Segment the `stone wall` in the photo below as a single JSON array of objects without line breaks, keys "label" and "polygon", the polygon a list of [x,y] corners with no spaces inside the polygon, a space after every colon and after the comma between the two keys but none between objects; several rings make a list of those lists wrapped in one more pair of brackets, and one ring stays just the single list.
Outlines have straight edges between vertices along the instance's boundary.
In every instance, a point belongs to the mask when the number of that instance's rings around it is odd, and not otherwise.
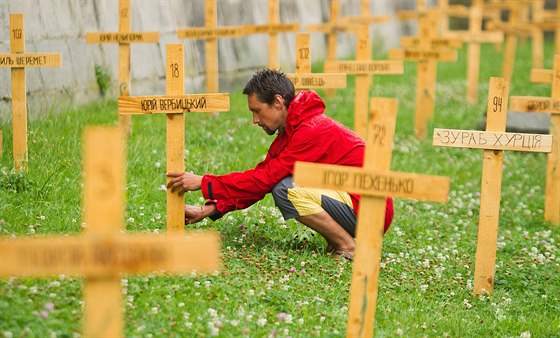
[{"label": "stone wall", "polygon": [[[97,64],[110,76],[112,83],[116,83],[118,60],[117,44],[86,44],[84,35],[88,32],[116,32],[118,28],[118,0],[11,0],[0,2],[0,53],[9,53],[9,13],[24,13],[25,52],[61,53],[63,65],[59,68],[33,68],[26,71],[28,102],[28,113],[31,119],[51,111],[55,112],[93,100],[101,98],[94,69]],[[160,43],[131,44],[131,95],[160,95],[165,93],[165,45],[169,43],[183,43],[185,47],[185,90],[189,93],[203,92],[205,87],[204,69],[204,42],[194,40],[178,40],[176,29],[204,25],[204,0],[199,0],[131,0],[131,26],[133,32],[146,31],[160,32]],[[252,35],[247,37],[219,40],[220,91],[229,91],[239,89],[256,69],[261,68],[267,64],[267,35]],[[371,11],[377,15],[391,15],[391,23],[370,26],[373,45],[380,50],[396,46],[402,34],[410,34],[414,28],[413,24],[401,25],[395,18],[395,11],[414,7],[415,0],[371,0]],[[266,24],[268,20],[267,0],[218,0],[218,25]],[[280,17],[282,22],[300,22],[302,29],[309,24],[325,22],[329,17],[329,0],[280,0]],[[0,121],[11,120],[11,77],[9,68],[0,68]],[[280,61],[283,71],[294,72],[295,50],[295,33],[280,34]],[[311,51],[313,61],[324,59],[326,54],[325,35],[312,32]],[[352,35],[340,34],[338,41],[338,57],[347,57],[353,54],[355,40]],[[342,16],[359,14],[359,0],[342,0]],[[117,97],[116,84],[106,96]]]}]

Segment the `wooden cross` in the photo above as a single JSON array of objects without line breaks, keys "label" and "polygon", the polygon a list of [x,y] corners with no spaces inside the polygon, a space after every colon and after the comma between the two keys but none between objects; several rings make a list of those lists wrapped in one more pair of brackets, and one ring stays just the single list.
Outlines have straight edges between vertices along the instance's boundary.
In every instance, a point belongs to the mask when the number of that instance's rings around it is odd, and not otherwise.
[{"label": "wooden cross", "polygon": [[533,69],[531,76],[532,82],[548,83],[552,83],[552,88],[551,97],[516,96],[511,97],[510,106],[510,111],[523,112],[550,113],[550,134],[553,139],[552,151],[548,156],[547,173],[545,195],[544,219],[549,222],[556,225],[560,225],[560,131],[560,54],[556,54],[554,58],[553,70]]},{"label": "wooden cross", "polygon": [[513,70],[517,45],[517,40],[518,36],[525,36],[529,35],[531,31],[531,27],[521,21],[522,16],[523,6],[527,6],[530,2],[523,0],[508,0],[500,3],[492,4],[494,3],[488,4],[484,8],[496,8],[510,11],[509,12],[507,22],[500,22],[492,21],[487,24],[487,28],[490,30],[499,30],[504,32],[505,36],[505,48],[502,69],[502,77],[511,79],[513,74]]},{"label": "wooden cross", "polygon": [[[86,33],[86,43],[118,43],[118,88],[119,96],[126,96],[130,95],[130,46],[133,43],[150,43],[159,42],[159,32],[131,32],[131,11],[130,0],[119,0],[119,17],[118,22],[119,28],[118,32],[101,33],[103,32]],[[119,125],[127,136],[131,131],[131,116],[119,116]]]},{"label": "wooden cross", "polygon": [[[390,20],[390,16],[372,16],[370,13],[369,0],[360,0],[360,8],[361,12],[359,16],[350,16],[341,18],[341,5],[340,0],[331,0],[330,5],[330,14],[329,21],[326,23],[307,25],[304,29],[308,32],[320,32],[326,34],[327,40],[327,60],[337,60],[337,42],[338,34],[343,33],[351,33],[356,34],[360,26],[386,22]],[[331,98],[334,94],[336,90],[332,89],[327,91],[327,96]],[[371,55],[371,51],[368,51],[369,55]]]},{"label": "wooden cross", "polygon": [[356,46],[357,47],[356,56],[356,61],[343,61],[329,60],[325,61],[325,71],[329,72],[351,74],[355,74],[355,89],[354,130],[362,139],[366,139],[369,112],[368,111],[369,91],[371,82],[370,74],[403,74],[403,62],[395,60],[381,60],[375,61],[371,59],[371,46],[369,38],[369,31],[367,26],[362,26],[358,31]]},{"label": "wooden cross", "polygon": [[318,88],[322,89],[335,88],[346,88],[346,74],[338,73],[311,73],[311,58],[310,35],[306,33],[298,33],[296,36],[296,73],[287,73],[286,76],[288,76],[294,85],[296,90]]},{"label": "wooden cross", "polygon": [[[161,113],[166,114],[167,131],[166,152],[167,172],[184,172],[184,148],[185,138],[184,125],[185,121],[184,112],[217,112],[229,110],[229,94],[224,93],[184,95],[184,44],[167,44],[166,49],[167,56],[166,61],[166,96],[123,96],[118,98],[118,108],[119,114],[150,114]],[[184,227],[184,197],[167,190],[167,231],[181,231]]]},{"label": "wooden cross", "polygon": [[370,121],[366,143],[364,168],[300,162],[296,162],[294,172],[294,180],[297,185],[345,191],[362,195],[357,220],[356,241],[350,299],[347,337],[372,337],[375,320],[375,312],[377,299],[379,271],[387,196],[446,202],[451,181],[447,177],[429,176],[406,173],[390,172],[393,140],[396,122],[397,99],[372,98],[370,105]]},{"label": "wooden cross", "polygon": [[268,67],[272,69],[280,69],[278,47],[278,34],[284,32],[296,32],[300,31],[300,23],[280,23],[280,19],[279,0],[268,0],[268,10],[269,24],[265,25],[250,25],[246,27],[245,34],[269,34],[268,47]]},{"label": "wooden cross", "polygon": [[57,53],[25,53],[25,41],[24,18],[23,14],[10,14],[10,26],[9,30],[10,40],[10,53],[6,54],[0,54],[0,67],[11,68],[12,121],[13,137],[13,151],[14,167],[17,172],[28,172],[27,123],[26,77],[26,68],[31,67],[61,67],[61,55]]},{"label": "wooden cross", "polygon": [[124,197],[124,139],[119,128],[92,127],[87,129],[85,134],[84,177],[84,220],[87,226],[84,234],[63,236],[0,238],[0,276],[23,276],[42,277],[63,274],[85,277],[84,296],[84,321],[83,334],[87,337],[123,337],[123,301],[121,281],[122,274],[141,274],[163,272],[171,274],[185,274],[194,271],[208,273],[216,271],[220,266],[219,250],[219,235],[215,232],[167,235],[139,234],[123,235]]},{"label": "wooden cross", "polygon": [[[437,61],[455,61],[457,58],[457,51],[450,49],[441,49],[435,47],[443,45],[450,47],[461,45],[461,41],[454,39],[437,39],[435,35],[436,33],[437,11],[427,10],[422,10],[420,13],[419,39],[414,39],[402,38],[401,43],[406,46],[411,44],[417,46],[417,48],[400,49],[390,49],[388,55],[390,59],[417,61],[416,107],[415,108],[415,136],[419,139],[425,139],[427,131],[427,123],[433,116],[435,101],[435,95],[437,72]],[[404,19],[408,17],[408,14],[400,16]]]},{"label": "wooden cross", "polygon": [[494,31],[482,31],[483,17],[483,4],[482,0],[475,0],[467,10],[468,24],[468,31],[448,30],[445,36],[449,38],[457,38],[468,44],[467,55],[467,91],[466,95],[467,101],[471,104],[477,103],[478,97],[479,77],[480,59],[480,43],[502,43],[504,39],[504,32]]},{"label": "wooden cross", "polygon": [[497,239],[499,218],[503,156],[504,150],[535,152],[551,152],[552,139],[550,135],[512,133],[505,133],[509,80],[505,78],[494,78],[490,79],[487,109],[487,123],[485,132],[476,131],[445,129],[434,129],[433,144],[437,146],[484,149],[481,190],[480,195],[480,206],[478,236],[475,265],[474,294],[492,293],[494,281]]},{"label": "wooden cross", "polygon": [[217,93],[219,89],[218,44],[217,38],[235,38],[243,36],[246,32],[249,26],[231,26],[217,27],[217,9],[216,0],[205,0],[204,4],[205,8],[205,27],[198,27],[181,29],[177,29],[177,37],[180,39],[205,39],[205,45],[206,81],[206,93]]}]

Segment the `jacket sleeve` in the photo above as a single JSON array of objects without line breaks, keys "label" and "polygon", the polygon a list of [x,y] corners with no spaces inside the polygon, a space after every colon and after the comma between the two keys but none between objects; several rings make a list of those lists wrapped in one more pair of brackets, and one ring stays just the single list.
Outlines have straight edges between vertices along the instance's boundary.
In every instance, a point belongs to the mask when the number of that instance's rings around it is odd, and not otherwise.
[{"label": "jacket sleeve", "polygon": [[[201,189],[202,193],[205,198],[218,201],[217,206],[220,212],[227,210],[241,209],[249,202],[254,203],[264,197],[283,178],[293,173],[293,166],[296,161],[305,161],[314,162],[322,155],[314,150],[313,133],[308,130],[299,130],[292,135],[291,139],[285,149],[275,156],[269,153],[264,161],[258,164],[255,168],[242,172],[236,172],[220,176],[214,175],[204,175],[202,179]],[[229,203],[219,202],[223,200],[227,200]]]}]

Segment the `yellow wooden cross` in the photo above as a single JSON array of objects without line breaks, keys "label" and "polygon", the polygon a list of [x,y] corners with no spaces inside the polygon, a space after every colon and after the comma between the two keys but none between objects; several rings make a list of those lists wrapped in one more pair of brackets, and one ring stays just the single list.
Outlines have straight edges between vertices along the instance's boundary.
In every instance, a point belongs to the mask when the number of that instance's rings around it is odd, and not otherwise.
[{"label": "yellow wooden cross", "polygon": [[379,273],[387,196],[446,202],[450,185],[450,178],[395,172],[390,171],[393,140],[396,122],[397,99],[371,98],[370,123],[368,127],[364,164],[364,168],[300,162],[296,162],[294,172],[294,181],[297,185],[345,191],[362,195],[357,220],[356,241],[350,299],[347,337],[372,337],[375,321]]},{"label": "yellow wooden cross", "polygon": [[532,82],[548,83],[552,83],[552,91],[550,97],[541,97],[515,96],[511,97],[510,106],[510,111],[523,112],[551,113],[549,134],[553,137],[552,151],[548,156],[547,173],[545,195],[544,219],[549,222],[556,225],[560,225],[560,120],[560,54],[556,54],[554,58],[553,70],[533,69],[531,76]]},{"label": "yellow wooden cross", "polygon": [[218,38],[231,38],[240,37],[246,34],[248,26],[231,26],[217,27],[217,7],[216,0],[205,0],[204,4],[205,10],[205,23],[204,27],[185,28],[177,29],[177,37],[180,39],[205,39],[206,85],[206,93],[217,93],[219,90],[219,77],[218,54]]},{"label": "yellow wooden cross", "polygon": [[220,265],[219,250],[219,235],[214,232],[186,234],[164,235],[143,234],[125,235],[123,231],[124,203],[124,140],[120,129],[95,127],[86,129],[84,147],[84,194],[83,203],[86,232],[80,235],[7,238],[0,239],[0,276],[30,276],[34,277],[53,276],[61,274],[85,277],[84,296],[84,320],[83,333],[85,337],[123,337],[123,301],[121,281],[122,274],[144,274],[149,273],[186,274],[195,271],[205,273],[217,271]]},{"label": "yellow wooden cross", "polygon": [[481,185],[479,223],[475,266],[474,289],[474,294],[493,293],[500,204],[502,172],[504,150],[539,152],[551,152],[552,139],[550,135],[511,133],[505,133],[509,80],[505,78],[491,78],[489,88],[486,132],[444,129],[434,129],[433,145],[440,146],[484,149]]},{"label": "yellow wooden cross", "polygon": [[[461,45],[461,41],[456,39],[438,39],[436,36],[436,31],[438,15],[438,11],[422,9],[417,13],[413,13],[412,17],[419,17],[419,39],[413,39],[403,38],[401,42],[405,45],[413,45],[418,47],[403,49],[390,49],[388,55],[390,59],[413,61],[417,61],[416,105],[415,108],[415,136],[419,139],[425,139],[427,132],[427,123],[433,116],[435,101],[435,95],[437,72],[437,61],[455,61],[457,58],[457,51],[447,48],[442,49],[437,46],[457,47]],[[411,17],[410,13],[396,14],[402,19],[406,19]]]},{"label": "yellow wooden cross", "polygon": [[27,123],[26,77],[26,68],[33,67],[61,67],[61,55],[57,53],[25,53],[25,41],[24,18],[23,14],[10,14],[10,26],[9,30],[10,40],[10,53],[6,54],[0,54],[0,67],[11,68],[12,121],[13,143],[13,153],[14,167],[17,172],[28,172]]},{"label": "yellow wooden cross", "polygon": [[[456,30],[448,30],[445,36],[451,38],[457,38],[468,44],[467,55],[467,91],[466,95],[467,101],[471,104],[476,103],[478,99],[480,56],[480,43],[502,43],[504,39],[504,32],[496,31],[482,31],[483,17],[483,4],[482,0],[474,0],[470,7],[466,11],[466,16],[468,19],[468,31]],[[460,13],[452,13],[452,15],[456,15]]]},{"label": "yellow wooden cross", "polygon": [[310,35],[306,33],[300,33],[296,35],[296,72],[286,74],[295,86],[296,90],[317,88],[321,89],[336,88],[346,88],[346,74],[340,73],[311,73],[311,58]]},{"label": "yellow wooden cross", "polygon": [[485,8],[495,8],[508,11],[508,22],[496,21],[492,21],[488,22],[487,27],[490,30],[498,30],[504,32],[505,36],[505,49],[503,57],[502,73],[502,77],[511,79],[513,75],[513,71],[517,45],[518,36],[530,36],[533,27],[527,23],[522,21],[522,17],[523,9],[530,4],[530,1],[524,0],[506,0],[495,4],[494,3],[486,4]]},{"label": "yellow wooden cross", "polygon": [[[370,24],[388,22],[391,18],[388,16],[372,16],[370,12],[369,0],[360,0],[360,15],[354,16],[341,17],[341,4],[340,0],[331,0],[330,5],[330,12],[329,21],[326,23],[306,25],[305,30],[308,32],[318,32],[326,34],[327,40],[327,61],[333,61],[337,59],[337,44],[338,34],[343,33],[357,34],[358,29],[365,24],[368,28]],[[335,89],[330,89],[326,91],[328,97],[332,97],[335,93]],[[368,51],[368,55],[371,56],[371,51]]]},{"label": "yellow wooden cross", "polygon": [[362,26],[358,31],[356,46],[356,61],[343,61],[329,60],[325,61],[325,72],[333,72],[349,74],[355,74],[355,86],[354,119],[354,130],[362,139],[366,139],[369,112],[368,111],[369,92],[371,83],[370,74],[403,74],[403,62],[395,60],[380,60],[374,61],[371,57],[371,46],[369,36],[369,31],[367,26]]},{"label": "yellow wooden cross", "polygon": [[[167,115],[167,131],[166,152],[167,172],[184,172],[184,145],[185,141],[184,122],[184,112],[216,112],[229,110],[229,94],[224,93],[184,95],[184,46],[180,44],[168,44],[166,48],[166,76],[167,96],[122,96],[118,98],[118,110],[120,115],[129,114],[147,114],[162,113]],[[181,231],[184,227],[184,197],[167,190],[167,231]]]},{"label": "yellow wooden cross", "polygon": [[296,33],[300,31],[300,23],[280,23],[280,13],[279,0],[268,0],[268,18],[269,23],[265,25],[251,25],[247,26],[246,31],[247,34],[269,34],[268,45],[268,67],[272,69],[280,69],[278,47],[278,34],[290,32]]},{"label": "yellow wooden cross", "polygon": [[[86,33],[86,43],[118,43],[118,96],[126,96],[130,95],[130,46],[133,43],[152,43],[159,42],[159,32],[131,32],[131,11],[130,0],[119,0],[119,28],[118,32],[103,33],[99,32],[91,33]],[[119,125],[127,135],[131,132],[131,116],[119,116]]]}]

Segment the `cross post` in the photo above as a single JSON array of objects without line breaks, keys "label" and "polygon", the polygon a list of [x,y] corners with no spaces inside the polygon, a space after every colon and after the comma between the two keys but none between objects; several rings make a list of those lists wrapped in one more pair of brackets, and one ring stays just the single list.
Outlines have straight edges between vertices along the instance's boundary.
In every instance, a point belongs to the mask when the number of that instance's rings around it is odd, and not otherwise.
[{"label": "cross post", "polygon": [[356,248],[354,257],[353,274],[350,295],[349,314],[346,337],[372,337],[375,323],[375,312],[377,300],[379,273],[387,196],[446,202],[451,181],[446,177],[430,176],[406,173],[390,172],[393,140],[396,122],[397,99],[372,98],[363,168],[301,162],[296,162],[294,170],[294,181],[296,185],[345,191],[362,195],[357,219],[356,238]]},{"label": "cross post", "polygon": [[[184,127],[185,121],[184,113],[193,112],[221,112],[229,110],[229,94],[225,93],[203,94],[184,94],[184,44],[167,44],[166,49],[166,76],[167,96],[122,96],[118,98],[118,110],[120,115],[129,114],[148,114],[161,113],[166,114],[166,148],[167,172],[184,172],[184,152],[185,136]],[[184,227],[184,197],[167,190],[167,230],[172,232],[181,231]]]},{"label": "cross post", "polygon": [[511,133],[505,132],[509,84],[509,79],[490,77],[487,111],[487,123],[485,132],[445,129],[434,129],[433,145],[438,146],[484,149],[481,184],[479,223],[475,265],[474,294],[493,293],[500,205],[503,161],[504,150],[539,152],[551,152],[552,139],[550,135]]},{"label": "cross post", "polygon": [[[560,54],[556,54],[554,58],[553,70],[533,69],[531,76],[531,82],[552,83],[551,97],[517,96],[510,97],[510,110],[516,112],[525,112],[550,113],[550,129],[549,133],[552,137],[553,141],[552,150],[548,155],[545,194],[545,198],[544,219],[549,222],[555,225],[560,225],[560,131]],[[537,81],[539,74],[550,75],[549,80],[541,81]]]},{"label": "cross post", "polygon": [[[131,11],[130,0],[119,0],[119,30],[115,33],[103,33],[99,32],[91,33],[86,33],[86,43],[118,43],[118,96],[126,96],[130,95],[130,45],[133,43],[155,43],[159,42],[159,32],[131,32]],[[131,116],[119,116],[119,126],[123,129],[125,136],[131,132]]]},{"label": "cross post", "polygon": [[25,41],[24,18],[23,14],[10,14],[10,26],[9,30],[10,40],[10,53],[6,54],[0,54],[0,67],[11,68],[12,121],[13,143],[13,153],[14,167],[17,172],[28,172],[27,121],[26,75],[26,68],[31,67],[61,67],[61,55],[57,53],[25,53]]},{"label": "cross post", "polygon": [[402,60],[372,60],[370,56],[371,46],[369,36],[369,31],[367,26],[362,26],[358,31],[356,46],[356,61],[345,61],[329,60],[325,61],[325,72],[333,72],[349,74],[354,74],[356,78],[355,83],[355,87],[354,130],[362,139],[366,139],[369,112],[368,107],[370,85],[373,85],[369,75],[376,74],[376,75],[395,74],[402,74],[404,69]]},{"label": "cross post", "polygon": [[0,276],[44,277],[65,274],[85,277],[84,294],[84,317],[83,336],[88,337],[122,337],[124,319],[121,274],[142,274],[151,273],[186,274],[195,270],[202,273],[209,273],[219,270],[219,236],[216,232],[164,235],[141,234],[123,235],[124,199],[124,140],[121,129],[115,128],[89,127],[85,133],[83,168],[84,188],[83,205],[86,230],[84,234],[63,236],[0,238]]},{"label": "cross post", "polygon": [[[432,117],[434,112],[437,71],[437,61],[457,61],[457,50],[447,49],[435,48],[442,45],[452,47],[456,47],[462,44],[460,40],[453,39],[449,40],[436,38],[437,10],[422,10],[419,14],[419,38],[415,39],[403,38],[401,42],[404,46],[412,44],[418,47],[414,48],[400,49],[390,49],[388,55],[390,59],[412,61],[417,61],[417,67],[416,100],[415,113],[415,127],[414,134],[419,139],[425,139],[427,132],[427,123]],[[408,12],[400,18],[409,18]]]},{"label": "cross post", "polygon": [[287,73],[286,75],[292,82],[296,90],[318,88],[322,89],[345,88],[347,83],[346,74],[338,73],[311,73],[311,59],[310,36],[308,33],[298,33],[296,36],[296,73]]}]

